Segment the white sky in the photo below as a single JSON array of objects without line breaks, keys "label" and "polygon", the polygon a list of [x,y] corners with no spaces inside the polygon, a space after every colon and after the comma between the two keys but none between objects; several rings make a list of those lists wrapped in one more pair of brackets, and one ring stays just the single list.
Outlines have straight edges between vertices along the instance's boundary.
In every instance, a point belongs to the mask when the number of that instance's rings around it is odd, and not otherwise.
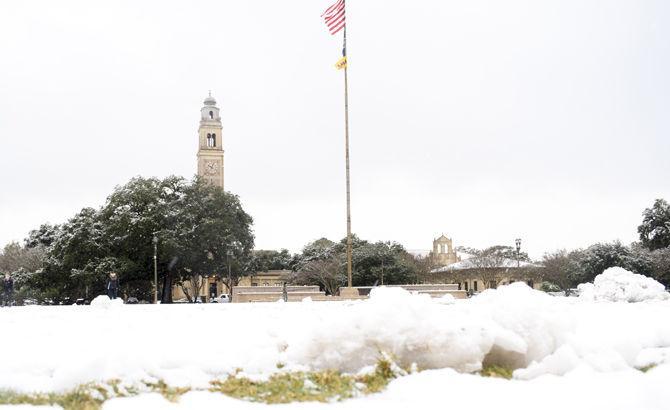
[{"label": "white sky", "polygon": [[[670,1],[535,1],[408,1],[348,0],[353,229],[359,236],[371,240],[396,240],[410,249],[426,249],[440,232],[454,238],[455,244],[478,247],[512,243],[519,236],[532,257],[557,248],[583,247],[598,241],[634,241],[642,210],[659,197],[670,197]],[[195,172],[199,110],[209,88],[218,100],[224,124],[226,188],[240,196],[246,210],[255,218],[256,248],[299,250],[304,244],[323,235],[335,240],[345,236],[343,104],[343,76],[332,67],[339,57],[342,36],[329,36],[319,16],[332,0],[246,1],[1,1],[0,5],[0,245],[21,238],[43,222],[61,223],[85,206],[101,206],[114,187],[134,176],[191,175]]]}]

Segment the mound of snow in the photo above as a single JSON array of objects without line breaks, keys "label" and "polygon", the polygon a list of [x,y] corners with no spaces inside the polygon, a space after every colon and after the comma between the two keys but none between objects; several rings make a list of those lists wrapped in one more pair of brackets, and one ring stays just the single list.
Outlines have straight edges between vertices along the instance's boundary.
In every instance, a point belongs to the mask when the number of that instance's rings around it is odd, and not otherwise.
[{"label": "mound of snow", "polygon": [[436,302],[442,304],[448,305],[456,303],[456,300],[453,295],[449,294],[446,294],[441,297],[435,299]]},{"label": "mound of snow", "polygon": [[620,267],[614,267],[606,269],[602,274],[595,277],[593,284],[589,283],[579,285],[580,298],[587,300],[621,302],[640,302],[648,300],[663,300],[670,299],[670,294],[666,292],[664,286],[660,283],[651,278],[628,271]]},{"label": "mound of snow", "polygon": [[[209,381],[243,369],[247,375],[267,376],[277,371],[280,363],[282,370],[336,369],[355,373],[376,364],[381,355],[387,355],[403,368],[438,369],[449,368],[462,372],[474,372],[488,365],[501,365],[516,369],[515,378],[536,380],[547,374],[565,375],[584,368],[605,373],[632,371],[636,367],[667,363],[670,345],[670,300],[653,303],[615,303],[574,298],[556,298],[530,288],[521,282],[485,291],[477,297],[452,303],[450,299],[432,299],[427,295],[414,295],[400,288],[375,288],[367,301],[286,303],[141,305],[115,308],[121,301],[112,301],[103,296],[93,302],[94,308],[65,309],[47,306],[18,307],[0,310],[0,328],[4,334],[21,336],[2,338],[3,349],[13,354],[3,356],[0,368],[0,388],[24,391],[55,391],[98,380],[120,379],[127,383],[145,380],[162,380],[173,386],[209,387]],[[207,329],[207,354],[190,355],[173,353],[194,343],[193,329]],[[44,340],[52,342],[50,349],[44,349]],[[177,329],[164,338],[165,329]]]},{"label": "mound of snow", "polygon": [[91,306],[93,307],[106,309],[111,307],[118,306],[123,306],[123,300],[119,298],[112,300],[108,296],[104,295],[100,295],[95,298],[91,301]]}]

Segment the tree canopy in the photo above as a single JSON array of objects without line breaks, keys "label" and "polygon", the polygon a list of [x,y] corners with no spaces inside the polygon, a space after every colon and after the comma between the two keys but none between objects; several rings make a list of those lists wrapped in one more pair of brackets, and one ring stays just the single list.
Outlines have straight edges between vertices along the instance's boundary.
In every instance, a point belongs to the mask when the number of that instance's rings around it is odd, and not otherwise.
[{"label": "tree canopy", "polygon": [[[354,286],[371,286],[377,284],[403,284],[417,282],[417,267],[415,258],[405,250],[403,246],[397,243],[388,241],[380,241],[372,243],[352,235],[352,280]],[[305,284],[318,284],[329,294],[335,293],[340,286],[346,285],[346,237],[339,242],[334,242],[324,237],[308,244],[303,248],[302,253],[295,256],[293,266],[296,273],[293,279],[294,283]]]},{"label": "tree canopy", "polygon": [[[252,218],[243,210],[238,197],[196,178],[191,181],[172,176],[164,179],[135,177],[124,185],[116,188],[100,209],[85,208],[60,226],[45,225],[31,232],[26,242],[26,248],[44,247],[46,254],[43,269],[33,273],[29,284],[40,290],[44,297],[56,300],[90,297],[102,293],[108,272],[115,271],[119,274],[122,294],[149,300],[153,287],[153,236],[157,238],[159,284],[163,289],[161,300],[170,302],[172,285],[182,283],[196,276],[215,275],[227,271],[227,260],[235,264],[233,270],[238,276],[242,266],[248,263],[255,239],[251,230]],[[229,249],[233,256],[227,257]]]},{"label": "tree canopy", "polygon": [[642,245],[651,251],[670,247],[670,204],[663,199],[657,199],[651,208],[646,208],[643,213],[643,221],[637,228]]}]

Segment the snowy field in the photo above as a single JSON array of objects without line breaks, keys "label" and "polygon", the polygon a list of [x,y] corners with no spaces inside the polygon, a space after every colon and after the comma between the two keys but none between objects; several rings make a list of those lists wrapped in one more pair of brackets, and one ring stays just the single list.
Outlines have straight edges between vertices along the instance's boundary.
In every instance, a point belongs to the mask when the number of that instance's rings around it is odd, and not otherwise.
[{"label": "snowy field", "polygon": [[[297,403],[272,407],[307,409],[350,409],[359,408],[404,409],[411,405],[424,409],[465,408],[568,409],[670,409],[670,299],[658,283],[614,268],[597,278],[594,285],[582,286],[582,298],[553,297],[519,283],[491,290],[469,300],[433,299],[394,288],[377,288],[368,301],[201,305],[121,305],[101,302],[91,306],[40,307],[34,306],[0,309],[0,389],[22,392],[63,391],[85,383],[118,379],[129,384],[150,380],[163,380],[170,386],[187,386],[204,391],[190,391],[173,404],[154,392],[106,401],[103,409],[265,408],[270,405],[239,400],[206,391],[211,380],[224,378],[242,368],[242,375],[260,379],[276,372],[331,369],[357,373],[373,367],[383,353],[393,358],[401,368],[420,370],[393,380],[383,392],[334,403]],[[479,376],[476,372],[490,364],[515,369],[512,380]]]}]

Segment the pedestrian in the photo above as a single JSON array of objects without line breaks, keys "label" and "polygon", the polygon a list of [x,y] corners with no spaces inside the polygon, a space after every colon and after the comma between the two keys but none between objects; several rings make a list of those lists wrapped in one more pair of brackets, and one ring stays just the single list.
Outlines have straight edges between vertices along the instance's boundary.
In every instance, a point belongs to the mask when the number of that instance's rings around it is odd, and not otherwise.
[{"label": "pedestrian", "polygon": [[13,280],[8,272],[6,273],[3,280],[2,306],[11,306],[13,298]]},{"label": "pedestrian", "polygon": [[109,298],[113,300],[117,298],[118,294],[119,282],[118,277],[116,272],[110,272],[109,277],[107,284],[107,290]]}]

